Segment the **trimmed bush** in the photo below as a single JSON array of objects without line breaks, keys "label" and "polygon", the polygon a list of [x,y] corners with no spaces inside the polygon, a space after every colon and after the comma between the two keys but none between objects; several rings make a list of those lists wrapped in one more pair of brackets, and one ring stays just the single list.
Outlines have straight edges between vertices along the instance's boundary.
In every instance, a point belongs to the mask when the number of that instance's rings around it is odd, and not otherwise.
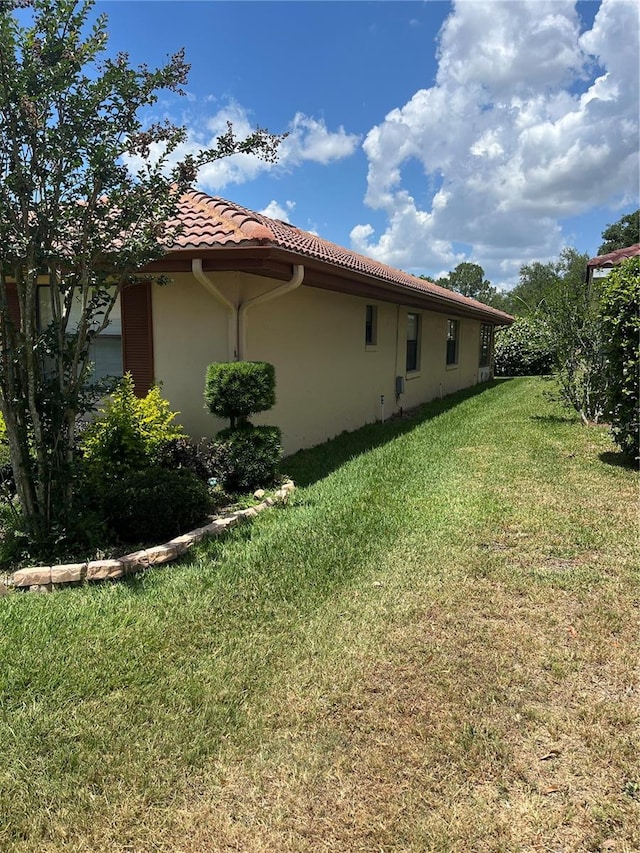
[{"label": "trimmed bush", "polygon": [[207,486],[188,470],[169,470],[157,467],[151,467],[141,471],[131,471],[128,477],[108,483],[103,494],[108,524],[118,538],[125,542],[153,541],[158,543],[192,529],[210,512],[211,502]]},{"label": "trimmed bush", "polygon": [[237,429],[225,429],[218,434],[217,439],[226,449],[228,469],[222,475],[222,484],[226,492],[235,493],[250,492],[259,487],[265,487],[273,484],[278,472],[278,466],[281,455],[281,430],[273,426],[255,426],[246,424]]},{"label": "trimmed bush", "polygon": [[632,459],[638,459],[640,455],[639,446],[639,407],[640,403],[638,390],[640,361],[638,346],[640,338],[640,257],[627,260],[612,270],[604,281],[601,305],[606,360],[607,388],[607,407],[614,439],[625,455]]},{"label": "trimmed bush", "polygon": [[270,409],[275,403],[275,371],[273,365],[265,362],[240,362],[214,363],[207,368],[205,386],[205,401],[210,412],[221,418],[229,419],[232,428],[246,421],[250,415]]},{"label": "trimmed bush", "polygon": [[173,422],[177,414],[171,411],[168,401],[162,398],[160,388],[155,385],[143,399],[135,396],[132,376],[126,373],[97,418],[87,426],[79,442],[85,459],[90,463],[108,469],[115,467],[125,467],[138,470],[154,463],[162,447],[168,442],[182,436],[182,428]]},{"label": "trimmed bush", "polygon": [[197,443],[185,437],[172,440],[165,445],[158,457],[158,463],[161,467],[176,470],[186,470],[190,471],[201,480],[208,484],[214,479],[222,483],[230,469],[229,450],[224,443],[203,438]]},{"label": "trimmed bush", "polygon": [[553,370],[554,351],[548,331],[543,321],[538,318],[518,318],[512,326],[497,331],[495,336],[494,371],[496,376],[514,376],[547,375]]}]

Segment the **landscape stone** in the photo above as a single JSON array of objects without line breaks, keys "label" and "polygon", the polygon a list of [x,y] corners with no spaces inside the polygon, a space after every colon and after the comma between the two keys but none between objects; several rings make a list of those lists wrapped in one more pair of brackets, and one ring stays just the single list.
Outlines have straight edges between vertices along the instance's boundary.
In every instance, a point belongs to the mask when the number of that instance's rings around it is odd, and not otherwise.
[{"label": "landscape stone", "polygon": [[146,550],[149,565],[159,565],[176,559],[179,555],[178,548],[169,544],[166,544],[147,549]]},{"label": "landscape stone", "polygon": [[125,571],[122,560],[104,560],[91,561],[87,564],[86,579],[89,581],[103,580],[120,578],[124,575]]},{"label": "landscape stone", "polygon": [[257,489],[253,494],[253,495],[257,500],[261,500],[265,495],[265,491],[262,489]]},{"label": "landscape stone", "polygon": [[51,567],[32,567],[18,570],[13,575],[13,582],[16,587],[30,587],[34,585],[48,585],[51,581]]},{"label": "landscape stone", "polygon": [[169,546],[176,548],[178,555],[184,554],[195,541],[191,535],[192,534],[187,533],[174,538],[165,543]]},{"label": "landscape stone", "polygon": [[141,569],[148,565],[148,558],[146,549],[139,549],[141,550],[120,557],[119,560],[122,563],[125,573],[135,573]]},{"label": "landscape stone", "polygon": [[68,564],[52,566],[51,571],[51,582],[55,584],[77,582],[83,581],[86,571],[87,563],[77,563],[75,564]]}]

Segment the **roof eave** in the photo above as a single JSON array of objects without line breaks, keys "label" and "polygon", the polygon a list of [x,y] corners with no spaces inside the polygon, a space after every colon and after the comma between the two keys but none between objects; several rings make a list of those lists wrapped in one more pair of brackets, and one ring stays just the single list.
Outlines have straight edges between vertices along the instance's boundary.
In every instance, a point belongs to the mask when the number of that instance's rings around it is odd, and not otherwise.
[{"label": "roof eave", "polygon": [[462,302],[459,297],[449,298],[444,294],[423,291],[401,283],[389,282],[367,273],[348,269],[332,263],[276,246],[251,243],[241,243],[233,246],[191,247],[171,250],[161,259],[146,266],[142,272],[173,273],[190,271],[192,258],[202,258],[204,271],[237,271],[284,280],[290,277],[292,265],[303,264],[305,268],[304,285],[309,286],[447,314],[482,320],[493,325],[511,325],[514,321],[513,317],[489,306],[485,307],[472,301]]}]

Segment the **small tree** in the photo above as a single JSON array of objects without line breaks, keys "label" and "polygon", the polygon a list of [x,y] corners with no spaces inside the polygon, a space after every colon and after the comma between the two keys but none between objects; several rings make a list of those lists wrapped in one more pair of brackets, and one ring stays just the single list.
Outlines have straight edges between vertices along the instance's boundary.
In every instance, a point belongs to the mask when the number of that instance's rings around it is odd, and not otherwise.
[{"label": "small tree", "polygon": [[640,339],[640,257],[627,260],[612,270],[603,285],[602,314],[608,384],[607,393],[607,408],[611,421],[613,436],[625,455],[632,459],[638,459],[640,425],[639,404],[640,360],[638,346]]},{"label": "small tree", "polygon": [[226,490],[245,492],[257,487],[266,485],[275,478],[281,454],[281,433],[277,426],[253,426],[248,420],[249,415],[267,410],[275,404],[275,371],[273,365],[265,362],[212,363],[207,369],[205,385],[205,401],[212,414],[229,419],[232,425],[218,434],[217,439],[226,447],[228,460],[223,476],[223,484]]},{"label": "small tree", "polygon": [[600,312],[600,295],[597,283],[586,281],[586,273],[588,256],[573,249],[565,249],[558,264],[558,282],[554,291],[548,295],[543,311],[550,334],[554,351],[561,398],[578,412],[583,422],[598,422],[604,413],[606,385],[605,360]]},{"label": "small tree", "polygon": [[229,419],[231,429],[246,423],[249,416],[269,409],[275,404],[275,371],[273,365],[265,362],[240,362],[213,363],[207,368],[205,388],[205,400],[211,413],[219,417]]},{"label": "small tree", "polygon": [[[144,126],[138,115],[164,90],[181,93],[189,71],[182,52],[177,52],[163,68],[131,67],[127,55],[105,56],[107,41],[105,14],[90,23],[91,0],[31,0],[31,25],[20,26],[13,9],[24,2],[1,0],[0,17],[0,409],[5,421],[17,491],[33,540],[45,540],[54,522],[63,525],[72,505],[74,483],[72,472],[76,420],[108,389],[91,380],[90,346],[93,338],[108,326],[110,313],[124,285],[136,283],[136,272],[163,254],[179,232],[176,215],[180,194],[192,184],[201,165],[239,151],[273,159],[279,139],[259,129],[245,140],[237,140],[230,127],[213,149],[189,156],[170,169],[168,159],[186,137],[185,130],[168,122]],[[43,329],[38,324],[38,284],[46,284],[47,313],[52,319]],[[137,172],[127,168],[126,162],[143,161]],[[163,153],[156,159],[149,159],[152,148]]]}]

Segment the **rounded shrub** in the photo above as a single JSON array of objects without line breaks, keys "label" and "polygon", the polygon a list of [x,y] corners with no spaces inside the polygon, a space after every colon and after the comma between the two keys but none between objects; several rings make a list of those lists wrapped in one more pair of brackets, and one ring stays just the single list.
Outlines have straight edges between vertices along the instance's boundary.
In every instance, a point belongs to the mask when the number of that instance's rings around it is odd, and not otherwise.
[{"label": "rounded shrub", "polygon": [[250,415],[270,409],[275,403],[275,370],[272,364],[264,362],[237,361],[239,362],[216,362],[207,367],[205,385],[205,401],[210,412],[218,417],[230,420],[232,429],[238,423],[244,422]]},{"label": "rounded shrub", "polygon": [[103,495],[108,524],[118,538],[126,542],[151,541],[160,542],[185,532],[198,524],[210,511],[211,499],[206,485],[188,470],[172,470],[156,467],[150,467],[144,470],[131,471],[127,477],[113,481],[106,486]]},{"label": "rounded shrub", "polygon": [[554,351],[550,336],[544,322],[537,318],[518,318],[512,326],[497,331],[495,336],[494,371],[496,376],[517,376],[546,375],[553,371]]},{"label": "rounded shrub", "polygon": [[222,430],[216,438],[225,450],[227,469],[222,475],[222,484],[226,492],[239,493],[252,491],[259,487],[265,487],[273,484],[278,472],[278,466],[281,455],[281,430],[276,426],[255,426],[246,424],[239,428]]}]

